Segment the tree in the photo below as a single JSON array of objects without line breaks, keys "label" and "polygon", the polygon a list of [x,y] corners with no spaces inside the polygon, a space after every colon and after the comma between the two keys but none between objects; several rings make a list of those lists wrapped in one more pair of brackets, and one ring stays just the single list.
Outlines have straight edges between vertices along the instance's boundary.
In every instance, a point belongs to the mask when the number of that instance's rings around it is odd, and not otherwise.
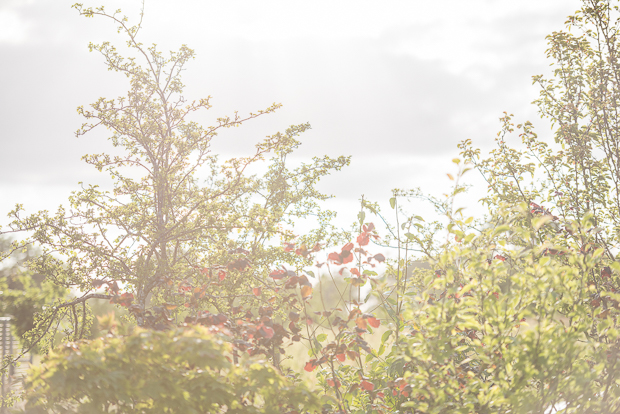
[{"label": "tree", "polygon": [[[51,278],[58,285],[81,292],[74,300],[57,303],[40,316],[33,344],[61,318],[69,322],[70,339],[80,339],[88,328],[86,302],[90,299],[106,299],[128,308],[139,326],[162,328],[169,327],[175,314],[184,309],[197,315],[202,309],[185,309],[186,299],[178,294],[178,286],[200,286],[205,310],[212,309],[228,314],[241,302],[258,300],[255,296],[246,294],[250,283],[263,283],[267,269],[274,263],[301,262],[296,256],[284,254],[277,247],[281,238],[293,238],[291,230],[283,227],[295,224],[296,219],[314,216],[318,227],[307,239],[312,244],[329,237],[328,222],[334,213],[319,209],[318,202],[327,199],[315,187],[320,178],[347,165],[350,159],[322,157],[291,169],[287,158],[301,143],[294,138],[311,127],[307,124],[293,126],[258,143],[254,154],[221,162],[210,150],[211,141],[224,129],[239,126],[248,120],[274,112],[280,105],[276,104],[245,117],[238,116],[219,118],[214,126],[204,127],[189,119],[195,111],[210,108],[209,98],[188,102],[183,96],[181,73],[195,52],[185,46],[165,57],[155,46],[145,47],[138,39],[141,23],[131,27],[119,11],[110,14],[102,7],[91,9],[76,3],[73,7],[84,17],[104,16],[115,22],[120,32],[126,35],[128,49],[136,55],[125,59],[109,42],[89,45],[90,50],[101,53],[109,70],[122,73],[129,79],[130,89],[127,96],[116,99],[101,98],[88,109],[81,107],[77,111],[88,120],[77,132],[78,137],[101,125],[112,132],[111,143],[122,151],[122,155],[95,154],[82,157],[86,162],[110,175],[114,186],[113,191],[104,191],[96,186],[84,185],[70,197],[68,210],[61,206],[54,215],[45,211],[26,216],[19,205],[12,213],[13,221],[5,233],[32,232],[27,241],[40,246],[43,254],[30,262],[31,269]],[[259,178],[246,172],[250,166],[266,159],[272,153],[265,175]]]},{"label": "tree", "polygon": [[[182,280],[175,288],[185,294],[191,315],[188,322],[206,325],[230,336],[232,358],[241,358],[243,350],[267,355],[274,366],[285,372],[278,359],[284,340],[304,342],[309,349],[304,371],[315,373],[322,393],[322,411],[335,413],[388,412],[427,413],[535,413],[546,412],[611,413],[620,411],[620,329],[620,264],[618,260],[619,159],[616,112],[619,93],[617,50],[620,10],[611,0],[584,0],[581,10],[568,19],[568,31],[549,35],[549,54],[556,66],[553,79],[534,78],[542,87],[539,109],[557,125],[555,145],[538,139],[530,122],[514,126],[510,115],[503,116],[496,149],[486,158],[467,141],[460,145],[463,160],[455,159],[458,168],[453,191],[444,199],[423,196],[419,191],[395,191],[390,203],[397,223],[393,226],[376,205],[363,199],[354,239],[329,254],[327,262],[316,266],[336,281],[336,304],[324,303],[322,277],[317,285],[310,282],[315,272],[302,267],[320,247],[307,243],[316,239],[285,240],[284,246],[271,252],[279,261],[297,264],[296,268],[271,266],[268,282],[255,279],[237,292],[256,298],[228,314],[205,312],[206,307],[219,305],[210,296],[211,284],[200,285],[198,280]],[[479,171],[490,186],[484,201],[490,213],[482,218],[466,217],[456,205],[457,196],[467,188],[461,183],[463,174],[472,169]],[[444,219],[430,222],[405,211],[407,198],[430,200]],[[233,250],[238,256],[225,268],[203,267],[205,272],[222,270],[222,280],[230,280],[230,273],[246,267],[245,251]],[[373,242],[397,248],[396,260],[374,252]],[[387,236],[380,240],[375,225],[366,221],[367,213],[386,223]],[[508,140],[518,130],[522,148],[512,147]],[[63,364],[58,357],[45,369],[50,373]],[[79,394],[62,394],[58,384],[53,392],[67,400]],[[369,336],[381,334],[375,349]],[[224,254],[213,264],[227,263]],[[412,267],[424,259],[428,266]],[[386,260],[387,267],[375,267]],[[360,294],[370,288],[367,298]]]},{"label": "tree", "polygon": [[[549,57],[555,60],[554,79],[533,78],[543,88],[538,103],[541,115],[550,117],[556,127],[555,144],[538,139],[530,122],[514,126],[510,115],[503,116],[496,149],[486,158],[468,141],[460,145],[465,162],[454,159],[459,168],[453,192],[444,199],[423,196],[418,192],[396,191],[390,203],[396,214],[396,226],[388,226],[391,242],[399,251],[398,259],[390,261],[386,276],[374,276],[352,265],[370,255],[363,246],[348,245],[329,255],[333,263],[346,265],[352,281],[366,276],[395,328],[382,334],[379,350],[364,349],[366,356],[349,363],[337,358],[341,341],[354,330],[363,336],[373,315],[363,315],[355,303],[346,303],[349,318],[328,320],[325,325],[341,329],[316,340],[329,342],[309,361],[308,370],[315,370],[325,393],[334,396],[333,412],[533,413],[546,412],[611,413],[620,411],[620,328],[620,264],[618,260],[618,184],[620,179],[617,126],[618,79],[618,31],[620,27],[620,8],[612,1],[586,0],[576,15],[568,18],[568,31],[549,35]],[[460,183],[461,176],[473,168],[482,174],[490,188],[483,200],[490,214],[483,218],[466,217],[455,205],[455,197],[467,188]],[[427,198],[444,218],[443,223],[429,222],[402,210],[405,198]],[[426,258],[431,268],[411,271],[411,259]],[[518,129],[522,148],[512,147],[508,139]],[[387,221],[375,205],[364,203],[365,210]]]},{"label": "tree", "polygon": [[59,298],[63,298],[67,294],[66,290],[45,279],[45,275],[31,272],[25,266],[27,262],[39,253],[29,245],[14,251],[13,244],[7,239],[0,239],[0,251],[7,256],[3,266],[0,270],[0,293],[2,300],[0,304],[0,314],[11,316],[15,334],[22,340],[25,334],[33,329],[35,324],[35,314],[42,311],[44,307]]},{"label": "tree", "polygon": [[486,159],[468,142],[461,143],[462,155],[486,180],[490,189],[483,201],[489,208],[489,218],[478,222],[452,215],[447,228],[457,242],[433,260],[438,275],[433,282],[430,277],[415,313],[418,326],[403,355],[409,367],[403,386],[414,399],[404,405],[416,412],[564,412],[597,413],[617,412],[620,408],[620,378],[618,374],[620,335],[618,328],[620,282],[618,256],[618,137],[616,132],[618,96],[618,5],[609,0],[585,0],[581,9],[567,20],[568,31],[550,34],[548,56],[555,61],[554,78],[533,77],[541,87],[541,97],[536,102],[542,116],[549,117],[556,128],[554,145],[538,139],[530,122],[516,126],[523,147],[514,149],[508,142],[515,128],[510,115],[502,118],[503,127],[497,139],[497,148]]},{"label": "tree", "polygon": [[[101,299],[126,307],[138,327],[167,331],[184,322],[212,321],[213,311],[218,325],[228,321],[243,304],[267,305],[286,299],[274,292],[273,298],[250,294],[254,284],[264,284],[269,270],[275,263],[297,266],[309,260],[283,251],[277,246],[294,236],[291,229],[298,219],[313,217],[317,227],[305,240],[311,246],[334,237],[328,222],[334,213],[319,208],[319,202],[329,197],[316,190],[316,184],[324,176],[349,164],[349,157],[316,157],[310,162],[291,166],[288,157],[300,144],[296,137],[311,127],[307,124],[295,125],[258,143],[253,154],[220,162],[210,148],[211,142],[224,129],[240,126],[247,121],[276,111],[278,103],[250,115],[218,118],[214,126],[204,127],[190,119],[196,111],[210,108],[209,98],[189,102],[183,96],[182,72],[195,53],[185,46],[165,57],[154,45],[147,47],[138,41],[141,23],[131,27],[119,11],[110,14],[102,7],[91,9],[76,3],[73,7],[84,17],[102,16],[111,19],[125,36],[131,57],[124,58],[111,43],[89,44],[90,50],[101,53],[109,70],[124,74],[131,84],[127,96],[111,99],[101,98],[89,108],[77,108],[87,121],[77,132],[78,137],[101,125],[111,131],[110,140],[121,155],[93,154],[82,157],[89,164],[108,173],[114,186],[112,192],[84,184],[70,196],[68,208],[60,207],[54,215],[45,211],[27,215],[19,204],[11,214],[13,219],[2,235],[29,234],[0,258],[4,260],[24,246],[39,246],[42,255],[29,259],[28,268],[76,295],[67,301],[59,298],[36,315],[35,327],[25,335],[24,353],[38,345],[43,352],[53,346],[56,333],[63,332],[65,341],[78,341],[81,348],[101,351],[106,345],[86,340],[94,318],[87,301]],[[259,398],[250,402],[258,412],[280,412],[273,406],[283,406],[269,386],[288,383],[276,369],[267,368],[255,370],[260,379],[258,386],[242,376],[243,372],[233,367],[210,378],[231,381],[232,398]],[[221,350],[220,363],[226,358],[227,348],[218,346],[217,340],[197,330],[198,341]],[[48,369],[40,378],[46,378],[66,355],[50,354]],[[266,172],[262,177],[247,173],[251,166],[265,162]],[[73,401],[79,411],[83,400],[49,389],[50,394]],[[187,360],[172,363],[180,376],[187,370]],[[234,353],[227,356],[253,370],[253,365]],[[133,336],[121,336],[115,344],[129,344]],[[311,407],[314,399],[305,396],[298,401]],[[156,356],[165,359],[177,350],[169,349]],[[277,362],[274,345],[268,344],[271,359]],[[158,408],[162,395],[149,395]],[[287,395],[303,395],[302,385]],[[117,402],[117,397],[104,394],[102,398]],[[272,328],[261,329],[271,339]],[[232,400],[220,403],[232,409]]]}]

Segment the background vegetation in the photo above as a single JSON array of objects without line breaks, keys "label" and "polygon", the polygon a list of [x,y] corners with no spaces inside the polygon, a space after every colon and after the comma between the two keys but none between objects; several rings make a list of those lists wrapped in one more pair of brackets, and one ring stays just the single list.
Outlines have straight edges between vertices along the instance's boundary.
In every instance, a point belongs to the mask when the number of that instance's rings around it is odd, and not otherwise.
[{"label": "background vegetation", "polygon": [[[166,56],[138,41],[140,25],[132,26],[117,12],[73,6],[85,17],[103,16],[114,21],[127,39],[132,56],[124,59],[110,43],[90,46],[102,55],[109,69],[126,74],[132,87],[126,96],[114,100],[101,98],[88,109],[78,109],[87,119],[78,136],[102,124],[112,132],[112,142],[124,156],[86,155],[84,160],[113,178],[115,185],[111,193],[89,185],[72,194],[69,209],[26,215],[18,205],[8,232],[32,234],[23,244],[40,246],[42,255],[29,258],[28,268],[72,293],[37,314],[35,326],[25,337],[26,348],[36,345],[47,351],[59,329],[64,330],[64,345],[54,348],[28,378],[26,398],[30,412],[155,412],[512,413],[549,412],[610,413],[620,411],[619,342],[620,285],[618,255],[620,203],[620,142],[617,135],[619,6],[610,0],[584,0],[582,8],[567,20],[567,31],[550,34],[548,54],[555,67],[553,78],[533,77],[542,89],[537,108],[556,125],[554,142],[539,140],[531,123],[513,124],[511,115],[504,115],[496,149],[485,157],[467,140],[460,145],[461,159],[455,159],[454,190],[440,199],[416,191],[394,190],[389,214],[362,197],[356,223],[348,234],[337,233],[328,223],[333,213],[319,209],[326,196],[314,188],[320,178],[347,165],[349,159],[324,157],[293,167],[286,160],[300,143],[296,138],[310,125],[293,126],[257,144],[255,154],[222,162],[210,152],[210,142],[223,130],[277,110],[278,104],[244,117],[220,118],[216,126],[202,127],[189,119],[194,111],[210,108],[208,99],[185,102],[180,72],[194,55],[186,46]],[[485,217],[466,217],[458,203],[465,174],[474,169],[488,182]],[[98,320],[106,335],[89,340],[93,318],[87,302],[102,298],[128,310],[124,323],[107,316]],[[432,203],[440,217],[433,222],[408,211],[422,200]],[[308,216],[316,220],[316,229],[303,237],[286,230]],[[268,160],[264,176],[248,175],[250,166]],[[290,359],[302,355],[302,369]],[[317,261],[323,251],[328,259]]]}]

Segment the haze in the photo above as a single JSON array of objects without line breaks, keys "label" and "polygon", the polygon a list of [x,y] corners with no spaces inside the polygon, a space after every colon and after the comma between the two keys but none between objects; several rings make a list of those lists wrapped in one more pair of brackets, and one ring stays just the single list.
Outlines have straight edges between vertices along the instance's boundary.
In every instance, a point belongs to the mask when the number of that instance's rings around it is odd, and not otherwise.
[{"label": "haze", "polygon": [[[455,171],[450,160],[459,153],[455,144],[468,138],[481,148],[489,148],[499,128],[498,119],[504,110],[515,114],[518,121],[533,120],[541,135],[550,134],[549,125],[540,120],[531,102],[539,93],[530,76],[550,72],[544,55],[546,34],[562,29],[565,18],[580,6],[574,0],[518,1],[310,1],[239,1],[147,0],[141,39],[146,44],[157,43],[163,52],[187,44],[198,56],[185,73],[185,97],[192,99],[212,95],[213,109],[197,118],[206,124],[222,115],[255,111],[277,102],[285,104],[281,111],[221,135],[213,148],[225,156],[242,154],[261,138],[295,124],[311,122],[313,129],[302,137],[304,143],[297,155],[301,160],[316,155],[353,155],[352,166],[324,181],[324,190],[337,196],[330,207],[340,210],[352,209],[360,195],[386,203],[391,189],[419,187],[438,194],[450,184],[445,173]],[[70,7],[72,1],[46,0],[0,1],[0,205],[0,223],[6,223],[5,214],[19,202],[30,212],[40,209],[54,210],[80,182],[106,184],[101,175],[79,160],[83,154],[109,150],[103,129],[78,140],[73,134],[83,121],[76,113],[76,107],[92,103],[100,96],[112,98],[125,93],[127,84],[124,76],[106,71],[101,55],[87,52],[88,42],[109,41],[121,47],[123,41],[107,19],[85,19]],[[102,1],[84,6],[105,5],[109,11],[121,7],[131,22],[137,22],[141,1]],[[349,223],[355,213],[342,211]]]}]

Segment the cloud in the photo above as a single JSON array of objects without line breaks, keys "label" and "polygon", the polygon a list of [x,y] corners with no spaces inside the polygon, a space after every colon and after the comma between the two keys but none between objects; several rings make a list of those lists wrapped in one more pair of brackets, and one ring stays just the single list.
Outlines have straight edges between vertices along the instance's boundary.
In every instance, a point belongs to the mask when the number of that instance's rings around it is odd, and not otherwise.
[{"label": "cloud", "polygon": [[32,27],[31,23],[26,21],[15,9],[5,8],[0,10],[0,44],[18,44],[24,42],[27,38]]},{"label": "cloud", "polygon": [[[445,181],[458,142],[468,138],[483,147],[491,144],[499,126],[498,119],[505,109],[523,119],[536,119],[535,109],[530,103],[538,94],[529,77],[546,70],[544,35],[558,28],[574,7],[569,1],[524,1],[516,3],[487,1],[417,2],[388,1],[381,3],[352,1],[313,3],[158,1],[147,1],[143,40],[160,42],[162,51],[186,43],[197,51],[197,59],[189,64],[184,76],[187,99],[213,96],[213,109],[193,117],[206,126],[238,109],[242,115],[281,101],[284,109],[237,129],[226,130],[214,141],[213,150],[226,156],[249,153],[257,141],[292,124],[310,122],[314,128],[304,134],[297,158],[306,160],[315,155],[354,155],[350,169],[324,180],[324,190],[351,201],[363,194],[376,198],[387,197],[391,188],[424,185],[439,188]],[[74,0],[37,0],[29,3],[15,2],[0,7],[0,16],[18,16],[10,32],[0,23],[0,54],[4,64],[0,65],[0,186],[6,200],[25,201],[40,194],[47,200],[54,189],[77,188],[77,182],[100,183],[100,176],[79,160],[83,154],[110,150],[106,131],[100,130],[78,140],[72,135],[83,121],[74,110],[79,105],[87,105],[101,96],[112,98],[128,90],[124,76],[106,71],[100,55],[85,53],[88,41],[110,40],[122,46],[111,22],[80,18],[69,6]],[[120,4],[130,17],[135,16],[138,1],[108,1],[110,11]],[[1,41],[4,32],[19,41]]]},{"label": "cloud", "polygon": [[[532,88],[529,76],[533,66],[509,67],[500,69],[484,68],[483,74],[493,87],[483,87],[468,73],[455,74],[445,69],[442,62],[392,52],[382,41],[348,41],[252,44],[239,41],[231,50],[243,51],[238,58],[213,50],[207,53],[208,58],[198,57],[196,65],[187,72],[188,85],[198,85],[197,74],[202,85],[212,85],[208,92],[216,97],[215,104],[232,109],[237,102],[247,111],[274,101],[285,103],[285,108],[269,125],[272,131],[280,129],[288,123],[310,122],[314,129],[306,134],[303,152],[309,154],[323,153],[350,154],[354,156],[388,154],[406,156],[445,153],[455,148],[457,143],[466,138],[478,139],[485,134],[491,139],[503,110],[519,110],[524,106],[522,89]],[[218,149],[225,152],[238,147],[239,140],[249,146],[256,138],[255,128],[248,130],[242,128],[233,132],[235,143],[228,147],[223,143]],[[212,62],[213,56],[224,57],[215,66]],[[514,75],[511,80],[503,73]]]}]

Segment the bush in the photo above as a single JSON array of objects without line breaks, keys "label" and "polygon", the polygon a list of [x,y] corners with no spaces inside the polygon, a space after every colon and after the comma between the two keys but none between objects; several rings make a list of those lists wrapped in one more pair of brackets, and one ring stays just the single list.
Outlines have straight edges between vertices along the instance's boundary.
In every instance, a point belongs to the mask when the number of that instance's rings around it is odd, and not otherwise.
[{"label": "bush", "polygon": [[[289,174],[282,161],[298,143],[292,138],[305,127],[292,129],[259,147],[259,155],[272,149],[277,156],[264,182],[239,175],[249,160],[234,160],[220,172],[230,205],[215,198],[204,204],[192,180],[190,191],[157,204],[143,185],[122,179],[116,191],[133,199],[130,209],[118,199],[106,218],[137,229],[116,240],[139,240],[140,248],[125,247],[113,254],[84,242],[106,236],[69,226],[60,211],[54,219],[41,214],[22,221],[16,211],[16,228],[38,225],[37,241],[50,244],[58,236],[68,252],[80,251],[65,268],[57,261],[41,262],[41,269],[63,268],[65,280],[83,288],[107,285],[108,295],[89,294],[56,308],[56,312],[101,295],[129,309],[141,329],[124,337],[113,335],[55,350],[30,378],[29,406],[53,409],[151,411],[182,410],[318,410],[316,398],[305,388],[294,389],[276,371],[298,379],[299,373],[286,367],[288,346],[302,343],[309,353],[301,366],[318,379],[323,413],[536,413],[549,412],[608,413],[620,411],[620,328],[620,266],[617,254],[620,237],[620,163],[618,129],[618,10],[611,1],[584,0],[582,9],[569,19],[569,28],[581,35],[562,32],[551,34],[548,54],[557,62],[556,81],[535,77],[542,87],[539,109],[558,125],[555,145],[539,141],[530,122],[514,126],[510,115],[504,116],[496,148],[486,160],[468,141],[461,144],[462,154],[453,191],[444,200],[396,190],[390,202],[396,221],[383,239],[367,215],[390,223],[376,205],[364,200],[349,242],[329,254],[326,262],[309,267],[322,247],[318,239],[330,239],[325,221],[313,235],[294,239],[293,233],[277,230],[289,205],[302,217],[310,213],[323,196],[309,189],[310,199],[305,199],[303,181],[312,186],[321,176],[347,163],[327,159]],[[482,173],[490,188],[483,201],[490,213],[482,219],[467,217],[454,205],[457,195],[466,190],[459,180],[472,168]],[[187,155],[186,141],[174,136],[148,141],[124,124],[127,140],[112,139],[141,155],[137,147],[174,145]],[[128,73],[138,87],[154,88],[135,64],[119,65],[113,48],[106,44],[93,47],[108,57],[111,68]],[[430,200],[443,218],[432,222],[404,211],[407,198]],[[131,38],[133,46],[161,64],[190,59],[188,48],[165,62],[154,48],[147,51],[132,38],[139,28],[127,28],[122,20],[114,18]],[[104,196],[93,187],[74,197],[74,208],[95,204]],[[106,118],[109,104],[103,100],[86,117],[104,119],[113,127],[118,120]],[[269,191],[267,208],[249,204],[263,186]],[[373,251],[373,243],[396,248],[394,259]],[[100,169],[114,163],[109,158],[87,158]],[[163,190],[174,175],[163,175],[153,181]],[[106,222],[89,212],[84,218],[89,226]],[[508,141],[517,130],[522,148],[511,147]],[[266,358],[265,364],[252,366],[246,356]],[[176,318],[204,327],[178,328]],[[187,123],[180,131],[194,137],[195,126]],[[157,106],[148,114],[157,120],[165,108]],[[84,9],[84,15],[106,14],[101,10]],[[184,208],[185,198],[193,200],[195,208]],[[56,234],[57,224],[66,226],[66,233]],[[284,246],[275,246],[273,237],[280,236]],[[200,140],[191,140],[200,155]],[[238,228],[240,237],[229,234]]]},{"label": "bush", "polygon": [[126,336],[111,334],[92,341],[70,342],[50,352],[41,365],[33,368],[28,381],[27,409],[31,412],[64,412],[87,413],[207,413],[284,413],[317,409],[317,397],[301,384],[296,384],[278,374],[272,366],[256,359],[243,359],[239,365],[232,364],[231,346],[222,335],[200,326],[188,326],[164,331],[138,329]]}]

